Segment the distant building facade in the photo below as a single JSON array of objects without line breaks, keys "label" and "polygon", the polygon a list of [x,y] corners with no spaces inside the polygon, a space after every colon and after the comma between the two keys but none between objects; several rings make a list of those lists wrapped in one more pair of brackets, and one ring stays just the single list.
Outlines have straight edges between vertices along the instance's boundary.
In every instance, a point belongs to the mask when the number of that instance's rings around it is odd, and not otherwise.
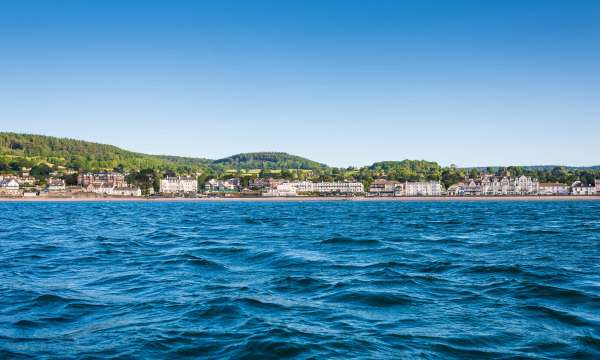
[{"label": "distant building facade", "polygon": [[205,191],[209,193],[224,192],[235,192],[239,191],[239,185],[240,183],[238,179],[231,179],[225,180],[211,179],[205,183]]},{"label": "distant building facade", "polygon": [[17,180],[13,178],[3,178],[1,179],[0,180],[0,195],[11,196],[18,196],[22,194],[22,191],[20,190],[20,186]]},{"label": "distant building facade", "polygon": [[441,196],[444,191],[443,187],[440,182],[432,181],[425,182],[405,182],[403,192],[397,195],[402,196]]},{"label": "distant building facade", "polygon": [[93,185],[95,187],[126,187],[125,175],[114,172],[101,172],[99,173],[83,173],[78,175],[77,181],[80,186],[86,188],[90,185]]},{"label": "distant building facade", "polygon": [[161,179],[160,184],[160,192],[165,194],[188,193],[197,193],[198,189],[198,182],[196,178],[192,177],[180,177],[168,177]]},{"label": "distant building facade", "polygon": [[569,193],[570,188],[567,184],[557,183],[540,183],[539,186],[539,195],[568,195]]},{"label": "distant building facade", "polygon": [[571,194],[574,195],[578,196],[595,195],[596,193],[596,186],[593,186],[589,185],[589,186],[585,185],[580,181],[575,181],[571,186]]},{"label": "distant building facade", "polygon": [[518,195],[537,195],[540,189],[538,180],[524,175],[516,178],[506,177],[499,177],[492,175],[484,175],[478,178],[465,179],[465,181],[458,184],[454,185],[449,188],[449,195],[456,196],[495,196]]},{"label": "distant building facade", "polygon": [[404,191],[404,184],[398,181],[395,181],[383,179],[375,179],[369,187],[368,196],[396,196]]},{"label": "distant building facade", "polygon": [[142,192],[140,188],[128,187],[117,187],[113,188],[109,195],[114,196],[134,197],[138,197],[142,196]]},{"label": "distant building facade", "polygon": [[294,182],[290,184],[295,188],[297,193],[308,193],[331,194],[355,194],[364,193],[364,184],[357,182],[318,182],[303,181],[299,182]]},{"label": "distant building facade", "polygon": [[47,188],[48,192],[62,192],[66,191],[66,184],[64,180],[63,179],[53,178],[49,178],[47,182]]},{"label": "distant building facade", "polygon": [[293,184],[289,183],[283,183],[279,184],[274,188],[269,189],[261,195],[268,197],[291,197],[296,196],[298,195],[296,189]]}]

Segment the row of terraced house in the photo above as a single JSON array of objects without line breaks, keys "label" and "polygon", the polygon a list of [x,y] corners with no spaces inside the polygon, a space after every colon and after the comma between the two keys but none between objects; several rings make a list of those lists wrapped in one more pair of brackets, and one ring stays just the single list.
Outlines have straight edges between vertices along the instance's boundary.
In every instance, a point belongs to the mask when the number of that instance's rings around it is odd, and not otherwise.
[{"label": "row of terraced house", "polygon": [[[446,189],[439,181],[429,181],[405,182],[382,179],[373,180],[366,192],[362,183],[353,181],[314,182],[310,181],[291,181],[283,179],[265,178],[250,179],[243,187],[239,178],[222,179],[212,179],[203,184],[203,195],[227,196],[229,194],[241,194],[272,197],[278,197],[308,195],[371,196],[379,197],[402,196],[502,196],[553,195],[600,195],[600,179],[595,180],[595,186],[586,186],[579,180],[569,185],[561,183],[543,183],[534,178],[526,176],[514,177],[486,175],[475,178],[469,178]],[[80,173],[77,178],[77,186],[66,186],[65,180],[52,176],[46,180],[46,186],[43,192],[47,194],[89,194],[93,196],[142,196],[141,188],[134,187],[127,183],[125,175],[115,172],[100,172],[98,173]],[[21,176],[0,176],[0,196],[33,196],[39,194],[42,190],[35,191],[36,179],[25,174]],[[159,192],[167,196],[178,195],[188,195],[195,196],[199,194],[199,184],[197,178],[189,176],[161,178]],[[153,192],[152,188],[148,190],[149,194]]]}]

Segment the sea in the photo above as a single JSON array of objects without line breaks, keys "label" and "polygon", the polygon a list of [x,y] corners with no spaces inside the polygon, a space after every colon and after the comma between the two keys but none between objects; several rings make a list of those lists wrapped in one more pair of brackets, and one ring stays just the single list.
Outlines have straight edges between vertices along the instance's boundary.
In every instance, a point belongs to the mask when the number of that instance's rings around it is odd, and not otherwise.
[{"label": "sea", "polygon": [[282,202],[0,202],[0,359],[517,359],[600,358],[600,201],[521,201],[419,202],[286,201]]}]

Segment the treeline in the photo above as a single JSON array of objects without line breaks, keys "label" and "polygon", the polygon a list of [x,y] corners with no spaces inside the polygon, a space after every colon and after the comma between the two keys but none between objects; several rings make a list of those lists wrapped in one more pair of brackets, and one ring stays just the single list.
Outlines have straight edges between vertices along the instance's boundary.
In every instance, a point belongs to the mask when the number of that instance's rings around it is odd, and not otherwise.
[{"label": "treeline", "polygon": [[0,133],[0,171],[17,171],[22,168],[61,167],[78,171],[116,170],[129,171],[143,169],[171,170],[179,172],[188,172],[202,168],[202,163],[195,159],[156,156],[132,152],[114,146],[78,140],[37,135],[9,133]]},{"label": "treeline", "polygon": [[[443,167],[435,162],[420,160],[385,161],[359,168],[335,168],[301,157],[279,152],[248,153],[235,155],[219,160],[161,155],[150,155],[132,152],[114,146],[78,140],[37,135],[9,133],[0,133],[0,173],[18,173],[24,168],[30,168],[30,174],[42,180],[54,171],[71,170],[63,172],[114,171],[128,174],[129,181],[142,187],[157,186],[160,177],[169,176],[197,174],[201,183],[212,178],[225,178],[236,177],[241,179],[243,184],[247,184],[253,178],[280,178],[296,181],[308,180],[315,181],[342,181],[355,180],[369,186],[372,181],[378,178],[401,181],[440,181],[447,187],[462,181],[467,177],[477,177],[484,173],[493,174],[500,176],[516,176],[525,175],[537,178],[542,182],[558,182],[570,184],[578,180],[590,185],[594,184],[595,178],[600,178],[600,168],[545,167],[524,167],[514,166],[503,168],[471,168]],[[66,177],[68,184],[76,180],[72,174]]]},{"label": "treeline", "polygon": [[302,157],[280,152],[262,152],[258,153],[246,153],[234,155],[226,158],[213,161],[212,164],[215,168],[232,169],[289,169],[316,170],[328,167],[325,165]]}]

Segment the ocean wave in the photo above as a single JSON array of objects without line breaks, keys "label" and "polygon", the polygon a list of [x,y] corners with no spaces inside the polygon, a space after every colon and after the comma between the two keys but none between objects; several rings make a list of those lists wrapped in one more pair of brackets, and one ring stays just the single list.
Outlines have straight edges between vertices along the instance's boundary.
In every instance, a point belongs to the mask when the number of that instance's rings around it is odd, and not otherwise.
[{"label": "ocean wave", "polygon": [[593,219],[600,218],[600,207],[587,202],[474,203],[384,202],[240,203],[236,202],[112,203],[53,203],[24,206],[0,202],[0,222],[0,358],[96,359],[139,358],[358,358],[499,358],[600,358],[600,290],[598,274],[600,234]]}]

